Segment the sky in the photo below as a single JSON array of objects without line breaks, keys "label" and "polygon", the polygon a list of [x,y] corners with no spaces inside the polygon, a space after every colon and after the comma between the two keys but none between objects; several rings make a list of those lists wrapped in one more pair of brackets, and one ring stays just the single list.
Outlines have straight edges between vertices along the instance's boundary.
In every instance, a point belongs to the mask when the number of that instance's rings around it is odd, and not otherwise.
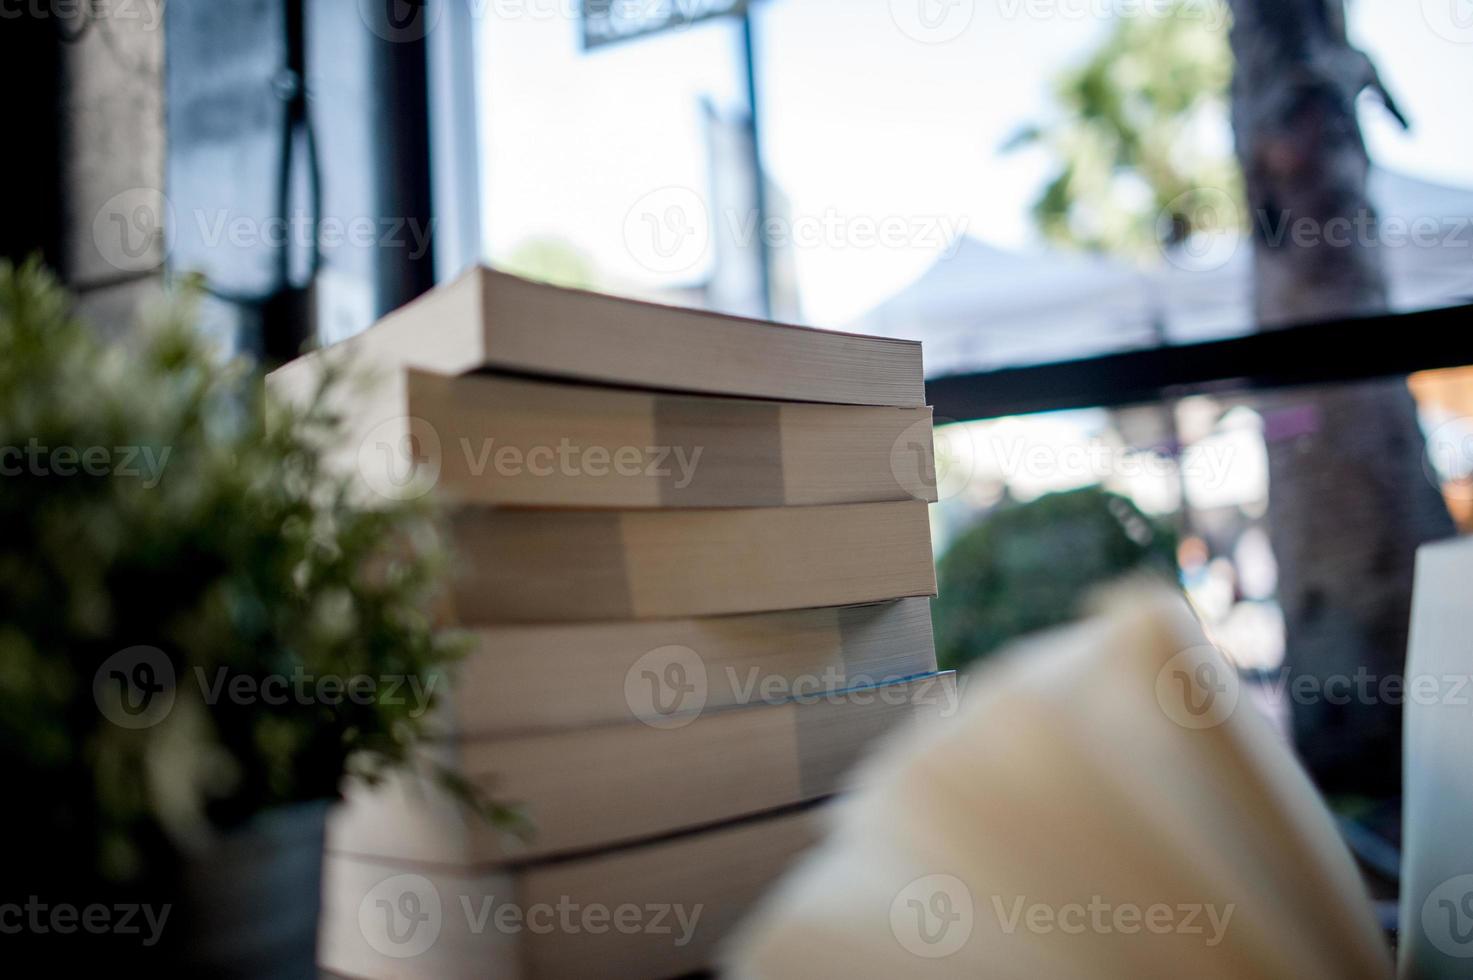
[{"label": "sky", "polygon": [[[1079,59],[1105,32],[1110,16],[1148,14],[1161,0],[754,0],[763,154],[770,179],[789,200],[793,224],[777,230],[792,240],[805,321],[842,327],[916,278],[946,250],[949,236],[966,234],[1012,249],[1034,249],[1041,245],[1029,221],[1027,208],[1050,170],[1040,150],[999,155],[1001,143],[1024,123],[1047,117],[1051,78]],[[671,204],[705,197],[710,183],[702,128],[700,99],[730,111],[745,109],[739,28],[733,19],[718,20],[594,51],[582,52],[575,0],[475,0],[486,252],[494,262],[527,239],[562,238],[589,255],[603,282],[630,289],[655,289],[697,282],[709,270],[710,250],[686,254],[673,247],[649,249],[681,240],[643,237],[677,232],[689,209],[672,214]],[[1413,121],[1405,134],[1368,103],[1361,113],[1370,149],[1379,164],[1433,181],[1473,187],[1473,129],[1469,129],[1468,93],[1473,92],[1473,0],[1351,0],[1352,38],[1375,58],[1387,85]],[[679,218],[670,228],[640,226],[652,214]],[[741,229],[732,216],[704,215]]]}]

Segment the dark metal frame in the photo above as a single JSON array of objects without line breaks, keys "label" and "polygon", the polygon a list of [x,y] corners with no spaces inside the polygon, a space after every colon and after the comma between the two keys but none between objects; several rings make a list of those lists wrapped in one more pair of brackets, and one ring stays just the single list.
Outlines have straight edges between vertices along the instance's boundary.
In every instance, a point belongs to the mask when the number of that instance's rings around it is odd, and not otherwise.
[{"label": "dark metal frame", "polygon": [[[391,40],[378,39],[372,47],[372,68],[369,76],[375,113],[375,203],[381,215],[422,222],[422,227],[433,227],[428,43],[424,34]],[[435,285],[434,247],[427,254],[415,257],[403,249],[378,249],[377,306],[381,314],[401,306]],[[387,11],[402,0],[381,0]]]},{"label": "dark metal frame", "polygon": [[1299,325],[1210,342],[1143,349],[1091,358],[935,378],[927,382],[927,396],[939,419],[966,421],[1045,411],[1092,407],[1117,407],[1212,390],[1258,390],[1406,375],[1417,371],[1473,364],[1473,306],[1469,305]]}]

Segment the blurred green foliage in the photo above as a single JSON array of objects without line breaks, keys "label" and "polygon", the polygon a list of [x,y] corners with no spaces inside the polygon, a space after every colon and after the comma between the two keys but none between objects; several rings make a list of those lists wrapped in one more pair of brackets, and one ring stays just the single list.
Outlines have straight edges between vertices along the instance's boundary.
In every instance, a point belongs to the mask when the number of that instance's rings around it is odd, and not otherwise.
[{"label": "blurred green foliage", "polygon": [[[71,315],[67,298],[47,272],[34,264],[0,267],[0,518],[0,740],[13,795],[6,821],[14,833],[66,842],[69,858],[117,879],[138,873],[157,849],[177,849],[274,806],[336,797],[349,767],[370,780],[411,761],[411,748],[430,732],[431,714],[410,686],[438,691],[462,644],[429,619],[444,568],[432,513],[414,504],[356,505],[347,480],[324,469],[322,448],[338,437],[340,423],[318,398],[311,406],[290,408],[269,398],[260,375],[216,355],[190,327],[191,303],[178,303],[162,321],[112,345]],[[154,646],[168,661],[154,677],[172,676],[173,705],[157,723],[135,729],[109,721],[103,704],[112,685],[99,669],[120,649]],[[371,678],[374,697],[232,697],[228,683],[284,678]],[[78,457],[108,464],[79,469]]]},{"label": "blurred green foliage", "polygon": [[1042,145],[1058,168],[1032,206],[1034,221],[1047,238],[1059,244],[1147,259],[1160,259],[1160,251],[1196,233],[1240,224],[1241,176],[1233,157],[1229,134],[1227,98],[1233,63],[1227,37],[1228,17],[1226,0],[1177,0],[1166,12],[1117,17],[1101,44],[1082,62],[1055,81],[1056,119],[1020,130],[1003,149]]},{"label": "blurred green foliage", "polygon": [[505,258],[497,262],[498,267],[507,272],[533,280],[567,288],[594,289],[599,285],[599,277],[592,259],[583,251],[568,241],[556,237],[540,236],[522,240]]},{"label": "blurred green foliage", "polygon": [[938,564],[939,594],[933,605],[939,663],[945,668],[961,668],[1019,636],[1076,619],[1092,589],[1132,572],[1148,572],[1178,582],[1175,534],[1146,516],[1128,498],[1094,487],[1045,495],[1027,503],[1004,504],[958,538]]}]

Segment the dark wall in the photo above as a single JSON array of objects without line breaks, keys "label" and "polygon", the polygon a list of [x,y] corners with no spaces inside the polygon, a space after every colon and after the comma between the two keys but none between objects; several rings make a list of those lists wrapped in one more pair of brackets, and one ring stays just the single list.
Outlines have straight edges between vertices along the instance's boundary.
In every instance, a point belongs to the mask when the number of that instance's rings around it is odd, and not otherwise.
[{"label": "dark wall", "polygon": [[0,34],[0,87],[7,95],[6,125],[13,137],[0,157],[0,186],[4,187],[5,220],[0,220],[0,256],[19,261],[36,252],[54,267],[60,264],[62,227],[61,176],[62,131],[59,98],[61,79],[61,44],[52,21],[20,11],[18,17],[6,20]]}]

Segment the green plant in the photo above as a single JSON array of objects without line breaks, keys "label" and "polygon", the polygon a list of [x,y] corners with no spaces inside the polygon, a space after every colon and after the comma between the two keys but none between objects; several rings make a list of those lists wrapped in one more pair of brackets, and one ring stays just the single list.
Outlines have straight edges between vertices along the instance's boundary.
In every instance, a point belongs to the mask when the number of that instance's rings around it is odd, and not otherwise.
[{"label": "green plant", "polygon": [[[430,615],[443,569],[432,512],[408,503],[363,509],[350,498],[348,480],[324,468],[322,449],[340,430],[320,395],[309,407],[289,407],[270,398],[259,375],[214,353],[189,326],[193,306],[186,298],[157,324],[111,346],[68,312],[68,299],[44,269],[0,264],[0,560],[0,727],[11,785],[23,787],[25,803],[5,819],[70,847],[69,859],[117,879],[140,873],[154,859],[281,804],[335,798],[347,773],[371,780],[414,761],[414,745],[431,732],[434,700],[459,649],[457,638],[437,628]],[[494,817],[504,812],[472,799]]]},{"label": "green plant", "polygon": [[1035,223],[1051,242],[1149,260],[1160,259],[1160,251],[1199,231],[1214,231],[1237,224],[1242,181],[1227,140],[1212,140],[1214,126],[1226,132],[1228,86],[1234,69],[1226,31],[1228,13],[1224,0],[1176,0],[1163,11],[1116,18],[1100,45],[1055,81],[1056,118],[1023,128],[1002,149],[1041,145],[1053,160],[1057,170],[1031,207]]},{"label": "green plant", "polygon": [[588,255],[569,242],[553,236],[539,236],[522,240],[498,265],[506,271],[538,281],[574,289],[593,289],[597,287],[599,278],[596,268]]},{"label": "green plant", "polygon": [[1045,495],[1027,503],[1004,505],[959,537],[938,563],[939,594],[933,605],[939,661],[947,668],[958,668],[984,656],[1018,636],[1076,619],[1092,589],[1130,572],[1147,571],[1178,581],[1174,534],[1144,515],[1127,498],[1092,487]]}]

